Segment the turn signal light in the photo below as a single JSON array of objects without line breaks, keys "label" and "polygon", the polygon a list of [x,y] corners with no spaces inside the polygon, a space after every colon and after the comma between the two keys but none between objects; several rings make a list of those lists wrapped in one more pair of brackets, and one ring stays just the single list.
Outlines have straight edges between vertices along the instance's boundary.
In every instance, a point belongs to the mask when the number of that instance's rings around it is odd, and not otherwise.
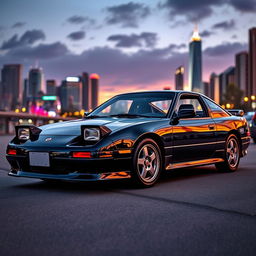
[{"label": "turn signal light", "polygon": [[17,153],[16,149],[8,149],[8,150],[7,154],[10,155],[16,155]]},{"label": "turn signal light", "polygon": [[75,158],[91,158],[91,152],[73,152],[72,156]]}]

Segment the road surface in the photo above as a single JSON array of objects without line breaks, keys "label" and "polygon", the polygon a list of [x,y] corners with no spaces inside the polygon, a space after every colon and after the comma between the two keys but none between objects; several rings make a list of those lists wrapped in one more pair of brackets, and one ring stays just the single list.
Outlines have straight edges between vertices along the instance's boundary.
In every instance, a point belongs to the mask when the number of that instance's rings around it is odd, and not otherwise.
[{"label": "road surface", "polygon": [[61,255],[65,256],[86,255],[155,255],[163,256],[188,255],[244,255],[248,256],[256,254],[256,144],[250,144],[249,154],[241,160],[239,171],[233,173],[218,173],[213,166],[176,170],[163,177],[157,185],[148,189],[135,189],[126,182],[70,183],[54,184],[49,185],[39,180],[23,178],[15,178],[7,176],[8,165],[5,159],[5,146],[11,137],[5,136],[0,136],[1,147],[0,152],[0,254],[5,256],[12,255]]}]

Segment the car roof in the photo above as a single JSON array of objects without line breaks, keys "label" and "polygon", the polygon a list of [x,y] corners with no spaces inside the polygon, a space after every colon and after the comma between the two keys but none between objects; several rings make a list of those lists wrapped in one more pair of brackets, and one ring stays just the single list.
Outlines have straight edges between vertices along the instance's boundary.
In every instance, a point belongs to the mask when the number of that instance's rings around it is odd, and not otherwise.
[{"label": "car roof", "polygon": [[121,95],[136,94],[151,93],[186,93],[200,95],[206,96],[202,94],[201,93],[189,91],[179,90],[153,90],[151,91],[140,91],[132,92],[124,93],[116,95],[117,96]]}]

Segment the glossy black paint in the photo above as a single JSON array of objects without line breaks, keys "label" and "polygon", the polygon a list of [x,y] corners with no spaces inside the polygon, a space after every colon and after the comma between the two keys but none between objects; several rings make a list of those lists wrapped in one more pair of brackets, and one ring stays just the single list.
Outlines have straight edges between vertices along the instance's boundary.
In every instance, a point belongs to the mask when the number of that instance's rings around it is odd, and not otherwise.
[{"label": "glossy black paint", "polygon": [[[248,126],[245,118],[238,116],[233,116],[224,110],[220,113],[212,111],[204,100],[209,99],[200,94],[190,92],[178,91],[160,91],[167,95],[170,93],[174,94],[174,99],[171,105],[167,116],[163,118],[151,117],[136,117],[132,118],[124,117],[120,118],[116,117],[101,117],[93,119],[88,118],[60,123],[41,126],[39,135],[31,140],[21,143],[15,137],[8,145],[7,149],[17,149],[17,155],[5,155],[11,166],[10,176],[30,177],[46,179],[85,180],[100,180],[109,179],[129,178],[132,170],[131,163],[132,156],[137,144],[144,138],[151,138],[155,140],[161,149],[165,167],[167,169],[176,168],[179,164],[197,161],[197,165],[210,164],[223,158],[226,137],[233,132],[238,138],[242,151],[242,156],[245,155],[250,141],[248,134]],[[177,119],[177,105],[180,98],[185,95],[198,98],[207,114],[205,117],[197,117]],[[105,127],[111,131],[99,141],[94,144],[85,143],[82,138],[81,133],[81,127]],[[40,152],[49,152],[50,156],[50,168],[46,167],[30,167],[28,155],[29,151]],[[91,152],[92,158],[72,158],[72,152]],[[146,92],[153,95],[161,92]],[[51,141],[46,139],[51,137]]]}]

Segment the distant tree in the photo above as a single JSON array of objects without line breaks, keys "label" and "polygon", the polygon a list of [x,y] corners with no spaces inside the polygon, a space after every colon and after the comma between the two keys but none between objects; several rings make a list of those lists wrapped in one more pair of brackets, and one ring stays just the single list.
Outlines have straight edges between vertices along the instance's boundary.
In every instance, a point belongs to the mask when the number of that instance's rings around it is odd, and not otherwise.
[{"label": "distant tree", "polygon": [[234,105],[234,108],[240,108],[242,107],[241,103],[243,98],[243,91],[235,85],[233,84],[229,84],[226,89],[226,93],[224,95],[224,104],[228,104],[227,103]]}]

